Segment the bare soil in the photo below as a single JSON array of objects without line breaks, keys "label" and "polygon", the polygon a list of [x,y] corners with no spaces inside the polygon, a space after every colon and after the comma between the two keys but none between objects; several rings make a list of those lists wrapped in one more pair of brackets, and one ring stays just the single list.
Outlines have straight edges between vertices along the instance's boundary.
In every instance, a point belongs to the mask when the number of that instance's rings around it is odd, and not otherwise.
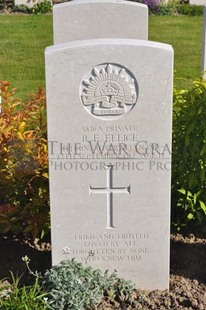
[{"label": "bare soil", "polygon": [[[178,234],[171,234],[171,264],[170,287],[170,291],[156,291],[148,292],[137,290],[134,296],[134,301],[132,305],[122,304],[117,303],[112,305],[104,301],[98,308],[99,310],[120,309],[124,310],[135,309],[156,309],[160,310],[167,309],[191,309],[206,310],[206,239],[202,238],[197,238],[192,234],[185,236]],[[27,241],[0,236],[0,279],[6,278],[10,278],[10,272],[18,276],[22,275],[21,282],[24,284],[29,284],[33,281],[32,277],[28,272],[22,258],[27,255],[31,260],[30,266],[33,271],[37,270],[42,272],[51,267],[51,253],[50,244],[45,243],[40,245],[37,240],[32,244]]]}]

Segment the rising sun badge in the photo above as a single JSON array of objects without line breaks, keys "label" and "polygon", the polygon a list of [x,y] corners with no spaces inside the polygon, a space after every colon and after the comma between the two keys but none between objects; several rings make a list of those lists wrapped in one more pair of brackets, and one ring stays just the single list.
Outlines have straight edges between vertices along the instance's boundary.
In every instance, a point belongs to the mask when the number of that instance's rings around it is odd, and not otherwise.
[{"label": "rising sun badge", "polygon": [[81,100],[84,106],[89,113],[97,117],[104,119],[114,119],[119,117],[129,112],[135,105],[137,100],[138,94],[138,85],[136,80],[132,73],[127,69],[121,65],[113,64],[103,64],[95,67],[92,71],[85,75],[81,83],[80,90],[80,94]]}]

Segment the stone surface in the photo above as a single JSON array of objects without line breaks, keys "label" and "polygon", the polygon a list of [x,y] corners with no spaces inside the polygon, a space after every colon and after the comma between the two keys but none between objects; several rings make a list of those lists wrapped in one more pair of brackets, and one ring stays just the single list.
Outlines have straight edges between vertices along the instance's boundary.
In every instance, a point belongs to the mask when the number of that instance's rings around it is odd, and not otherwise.
[{"label": "stone surface", "polygon": [[32,1],[34,0],[14,0],[16,6],[17,5],[25,5],[29,7],[32,7],[39,2],[43,1],[42,0],[38,0]]},{"label": "stone surface", "polygon": [[122,0],[78,0],[53,6],[53,20],[54,44],[77,40],[101,38],[123,38],[142,39],[146,40],[148,36],[148,9],[146,5]]},{"label": "stone surface", "polygon": [[206,4],[206,0],[189,0],[189,4],[194,5],[205,5]]},{"label": "stone surface", "polygon": [[167,289],[169,284],[169,248],[170,214],[170,165],[173,50],[169,45],[140,40],[100,39],[60,44],[46,49],[46,74],[50,178],[52,245],[53,265],[66,258],[73,258],[103,270],[117,270],[119,275],[134,282],[140,289]]},{"label": "stone surface", "polygon": [[203,27],[202,44],[202,58],[201,69],[202,75],[205,81],[206,79],[206,4],[204,7],[203,23]]}]

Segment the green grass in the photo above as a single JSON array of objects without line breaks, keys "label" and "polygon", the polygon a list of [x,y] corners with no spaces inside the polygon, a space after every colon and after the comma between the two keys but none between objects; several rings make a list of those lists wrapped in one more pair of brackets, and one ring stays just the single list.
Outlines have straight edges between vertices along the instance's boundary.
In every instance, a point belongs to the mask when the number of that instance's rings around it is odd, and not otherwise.
[{"label": "green grass", "polygon": [[[52,45],[52,15],[0,15],[1,42],[0,53],[0,80],[7,80],[11,82],[13,87],[17,87],[17,95],[25,98],[25,94],[36,92],[39,86],[45,88],[44,59],[44,50],[46,46]],[[149,16],[149,39],[155,41],[172,44],[175,54],[175,86],[180,87],[185,87],[193,79],[200,76],[201,50],[202,26],[202,17],[197,16],[193,17],[187,16]],[[179,78],[187,80],[185,81],[179,80]]]},{"label": "green grass", "polygon": [[0,80],[7,80],[11,82],[13,87],[17,87],[17,93],[20,97],[24,97],[28,93],[32,93],[37,91],[39,86],[45,88],[44,57],[44,50],[46,46],[52,45],[52,15],[0,15],[1,42],[0,53]]},{"label": "green grass", "polygon": [[198,16],[150,16],[149,21],[149,39],[154,41],[171,44],[174,49],[174,55],[175,63],[174,61],[175,72],[175,86],[179,88],[183,87],[187,87],[190,83],[192,79],[199,77],[201,72],[201,60],[202,24],[203,20],[202,17]]}]

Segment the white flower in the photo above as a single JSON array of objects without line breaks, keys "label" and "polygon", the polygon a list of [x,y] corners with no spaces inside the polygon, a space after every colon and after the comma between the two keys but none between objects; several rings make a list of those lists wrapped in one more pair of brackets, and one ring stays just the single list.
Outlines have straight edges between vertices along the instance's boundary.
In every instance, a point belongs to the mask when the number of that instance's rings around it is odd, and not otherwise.
[{"label": "white flower", "polygon": [[27,255],[23,257],[22,256],[22,261],[26,262],[24,263],[29,263],[30,261],[29,257]]},{"label": "white flower", "polygon": [[66,246],[66,247],[63,248],[63,254],[70,254],[71,252],[70,248]]}]

